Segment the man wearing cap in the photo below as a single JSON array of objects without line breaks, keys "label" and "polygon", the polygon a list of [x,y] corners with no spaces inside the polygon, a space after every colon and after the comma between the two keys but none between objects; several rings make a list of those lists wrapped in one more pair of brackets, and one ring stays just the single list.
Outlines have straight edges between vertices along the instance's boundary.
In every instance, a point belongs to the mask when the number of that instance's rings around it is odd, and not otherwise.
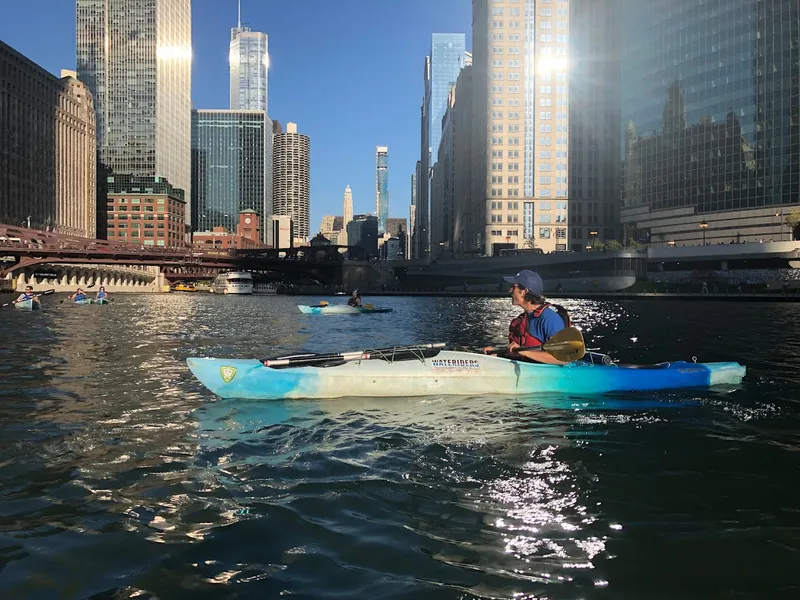
[{"label": "man wearing cap", "polygon": [[360,293],[356,288],[352,294],[351,298],[349,299],[347,305],[355,307],[362,307],[362,301]]},{"label": "man wearing cap", "polygon": [[[507,353],[538,362],[550,364],[564,364],[545,351],[515,351],[521,347],[538,347],[564,328],[571,326],[571,320],[565,308],[548,303],[543,295],[543,280],[537,273],[529,270],[523,270],[513,276],[508,276],[503,279],[511,284],[510,291],[513,305],[521,307],[524,312],[510,322]],[[491,347],[486,347],[483,351],[487,353]]]}]

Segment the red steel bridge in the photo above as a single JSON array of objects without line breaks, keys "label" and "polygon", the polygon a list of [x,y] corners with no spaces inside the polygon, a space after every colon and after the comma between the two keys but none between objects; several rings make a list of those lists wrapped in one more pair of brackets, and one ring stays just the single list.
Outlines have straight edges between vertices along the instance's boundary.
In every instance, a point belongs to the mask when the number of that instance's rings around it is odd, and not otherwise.
[{"label": "red steel bridge", "polygon": [[[212,279],[220,270],[240,269],[274,274],[289,280],[313,280],[329,284],[342,284],[347,277],[343,272],[357,268],[360,272],[370,265],[362,249],[357,247],[328,246],[254,250],[203,250],[187,247],[162,247],[138,245],[90,239],[0,223],[0,279],[22,269],[36,269],[41,265],[49,264],[131,266],[135,265],[158,266],[168,280]],[[380,278],[380,273],[373,273],[368,279]]]}]

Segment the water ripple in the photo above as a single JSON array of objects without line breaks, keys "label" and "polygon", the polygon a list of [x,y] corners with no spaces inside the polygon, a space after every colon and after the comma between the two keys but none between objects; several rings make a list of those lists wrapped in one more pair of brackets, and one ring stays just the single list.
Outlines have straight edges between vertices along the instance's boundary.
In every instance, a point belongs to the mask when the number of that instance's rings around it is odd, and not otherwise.
[{"label": "water ripple", "polygon": [[[167,296],[121,296],[108,307],[73,307],[49,298],[40,314],[0,310],[0,581],[6,598],[267,598],[289,595],[305,598],[576,598],[717,597],[721,579],[731,596],[788,597],[800,591],[793,572],[800,549],[800,515],[794,499],[800,432],[797,391],[800,337],[786,334],[798,317],[794,305],[718,304],[697,312],[680,303],[566,301],[589,344],[625,361],[653,362],[698,356],[702,360],[740,360],[749,366],[747,382],[729,390],[628,395],[369,399],[277,402],[218,401],[185,370],[187,355],[267,356],[302,350],[326,351],[443,340],[472,346],[501,343],[516,311],[505,299],[382,298],[395,312],[358,319],[308,318],[294,308],[310,298],[236,298],[175,294]],[[743,323],[733,338],[725,324]]]}]

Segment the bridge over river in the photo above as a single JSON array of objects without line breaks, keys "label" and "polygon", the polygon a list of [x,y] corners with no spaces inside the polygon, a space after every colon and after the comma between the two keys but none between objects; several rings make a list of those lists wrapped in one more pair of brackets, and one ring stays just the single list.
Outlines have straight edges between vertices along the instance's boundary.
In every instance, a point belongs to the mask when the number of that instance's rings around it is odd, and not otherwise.
[{"label": "bridge over river", "polygon": [[162,291],[170,281],[213,278],[219,271],[248,270],[268,280],[298,283],[312,283],[350,288],[389,283],[394,279],[393,272],[367,259],[362,249],[357,247],[328,246],[254,250],[202,250],[186,247],[139,246],[102,240],[93,240],[44,231],[0,224],[0,280],[11,281],[11,287],[18,288],[32,282],[39,284],[47,280],[49,286],[64,291],[99,280],[111,291]]}]

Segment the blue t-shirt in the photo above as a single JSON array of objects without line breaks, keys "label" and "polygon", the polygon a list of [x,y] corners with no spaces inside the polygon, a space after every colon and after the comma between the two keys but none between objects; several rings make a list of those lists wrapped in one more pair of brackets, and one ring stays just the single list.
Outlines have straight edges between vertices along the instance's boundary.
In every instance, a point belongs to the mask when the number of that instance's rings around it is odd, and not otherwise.
[{"label": "blue t-shirt", "polygon": [[564,321],[554,308],[549,307],[542,311],[539,317],[534,317],[532,312],[527,313],[527,331],[534,337],[544,342],[560,331],[565,328]]},{"label": "blue t-shirt", "polygon": [[97,298],[100,299],[101,299],[106,297],[106,292],[104,291],[99,291],[97,294]]},{"label": "blue t-shirt", "polygon": [[83,293],[79,293],[74,296],[74,300],[76,301],[85,300],[86,298],[86,297]]}]

